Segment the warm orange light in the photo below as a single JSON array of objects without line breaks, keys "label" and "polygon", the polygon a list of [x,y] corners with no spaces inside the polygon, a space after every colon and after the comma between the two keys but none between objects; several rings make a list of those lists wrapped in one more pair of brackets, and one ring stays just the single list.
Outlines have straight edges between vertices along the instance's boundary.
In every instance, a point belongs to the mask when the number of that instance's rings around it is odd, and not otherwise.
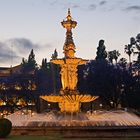
[{"label": "warm orange light", "polygon": [[82,60],[84,59],[75,57],[75,45],[73,41],[72,34],[72,28],[75,28],[77,24],[77,22],[73,20],[71,16],[70,9],[68,10],[68,14],[65,21],[64,19],[61,23],[64,28],[66,28],[66,40],[64,44],[63,50],[65,55],[63,59],[52,59],[51,62],[55,64],[59,64],[61,68],[60,74],[61,74],[62,91],[61,89],[60,94],[61,95],[56,96],[52,95],[46,96],[41,96],[41,98],[49,102],[58,102],[60,109],[61,112],[78,112],[80,111],[80,107],[82,102],[89,102],[93,101],[98,98],[97,96],[85,95],[80,95],[77,90],[78,74],[77,75],[78,68],[77,70],[78,65],[81,65],[86,64],[87,60]]},{"label": "warm orange light", "polygon": [[82,95],[74,94],[76,95],[72,94],[74,95],[64,95],[60,96],[62,95],[58,96],[53,95],[47,96],[41,96],[41,98],[49,102],[57,102],[59,103],[60,111],[63,112],[78,112],[80,111],[81,103],[85,102],[89,102],[93,101],[99,97],[97,96],[86,95]]}]

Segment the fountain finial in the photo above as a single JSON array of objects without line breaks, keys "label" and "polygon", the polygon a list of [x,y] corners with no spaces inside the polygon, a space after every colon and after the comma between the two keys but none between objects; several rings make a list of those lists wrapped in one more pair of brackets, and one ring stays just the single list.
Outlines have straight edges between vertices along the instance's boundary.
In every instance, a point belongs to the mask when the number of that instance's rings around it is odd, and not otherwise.
[{"label": "fountain finial", "polygon": [[70,12],[70,8],[68,8],[68,15],[72,14]]},{"label": "fountain finial", "polygon": [[70,8],[68,8],[68,13],[67,20],[71,20],[72,19],[71,15]]},{"label": "fountain finial", "polygon": [[72,19],[71,15],[70,8],[68,10],[68,14],[65,20],[64,19],[61,23],[64,28],[66,28],[66,38],[63,49],[64,50],[65,58],[74,58],[75,56],[74,57],[75,50],[75,46],[72,35],[72,28],[75,28],[77,24],[77,22]]}]

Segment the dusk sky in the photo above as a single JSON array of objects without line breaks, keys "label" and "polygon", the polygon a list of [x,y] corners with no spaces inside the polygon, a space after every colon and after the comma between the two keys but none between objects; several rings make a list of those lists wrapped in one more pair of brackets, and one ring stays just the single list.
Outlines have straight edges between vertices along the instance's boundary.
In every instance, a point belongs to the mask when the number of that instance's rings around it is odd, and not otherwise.
[{"label": "dusk sky", "polygon": [[32,48],[36,56],[37,63],[41,65],[42,58],[47,58],[48,62],[55,48],[57,49],[59,57],[63,57],[63,46],[65,39],[65,28],[64,30],[60,23],[67,15],[67,11],[69,7],[71,10],[72,16],[78,23],[77,27],[73,31],[73,36],[76,47],[76,56],[81,57],[87,59],[94,59],[96,55],[96,50],[98,43],[100,39],[104,39],[106,48],[107,51],[114,50],[119,50],[121,54],[121,57],[129,58],[124,54],[124,45],[128,44],[131,36],[135,37],[140,31],[140,0],[0,0],[0,67],[20,64],[23,57],[27,58]]}]

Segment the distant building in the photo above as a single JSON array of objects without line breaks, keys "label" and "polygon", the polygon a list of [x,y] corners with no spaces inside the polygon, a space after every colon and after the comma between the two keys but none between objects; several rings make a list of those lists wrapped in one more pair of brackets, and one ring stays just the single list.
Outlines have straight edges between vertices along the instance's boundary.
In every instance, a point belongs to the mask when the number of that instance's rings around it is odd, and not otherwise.
[{"label": "distant building", "polygon": [[6,77],[11,76],[12,73],[21,74],[21,70],[22,66],[20,65],[16,65],[18,66],[10,67],[0,67],[0,79],[2,77]]}]

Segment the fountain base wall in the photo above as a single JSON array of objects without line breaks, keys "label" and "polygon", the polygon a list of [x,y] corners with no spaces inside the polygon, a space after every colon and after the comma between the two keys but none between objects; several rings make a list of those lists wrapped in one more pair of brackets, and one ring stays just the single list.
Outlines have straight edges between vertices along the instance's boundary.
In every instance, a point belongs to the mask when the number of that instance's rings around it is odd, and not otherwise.
[{"label": "fountain base wall", "polygon": [[27,126],[29,127],[13,127],[12,130],[11,135],[54,135],[54,137],[57,133],[57,135],[61,135],[63,137],[75,137],[79,138],[86,137],[84,138],[93,137],[104,137],[102,138],[111,137],[122,137],[120,138],[127,137],[139,137],[140,139],[140,127],[128,126],[130,127],[118,126],[110,127],[105,126],[107,127],[77,127],[79,126],[71,127],[53,126],[49,127],[31,127]]},{"label": "fountain base wall", "polygon": [[65,137],[140,137],[140,118],[134,114],[130,112],[120,111],[122,110],[111,111],[107,111],[103,110],[105,111],[95,111],[91,114],[92,113],[75,113],[69,114],[57,112],[53,112],[37,114],[38,113],[24,115],[23,112],[15,112],[15,113],[8,116],[7,115],[7,119],[11,120],[13,125],[13,127],[11,135],[47,135],[51,134],[53,135],[57,134],[61,136],[61,135]]}]

